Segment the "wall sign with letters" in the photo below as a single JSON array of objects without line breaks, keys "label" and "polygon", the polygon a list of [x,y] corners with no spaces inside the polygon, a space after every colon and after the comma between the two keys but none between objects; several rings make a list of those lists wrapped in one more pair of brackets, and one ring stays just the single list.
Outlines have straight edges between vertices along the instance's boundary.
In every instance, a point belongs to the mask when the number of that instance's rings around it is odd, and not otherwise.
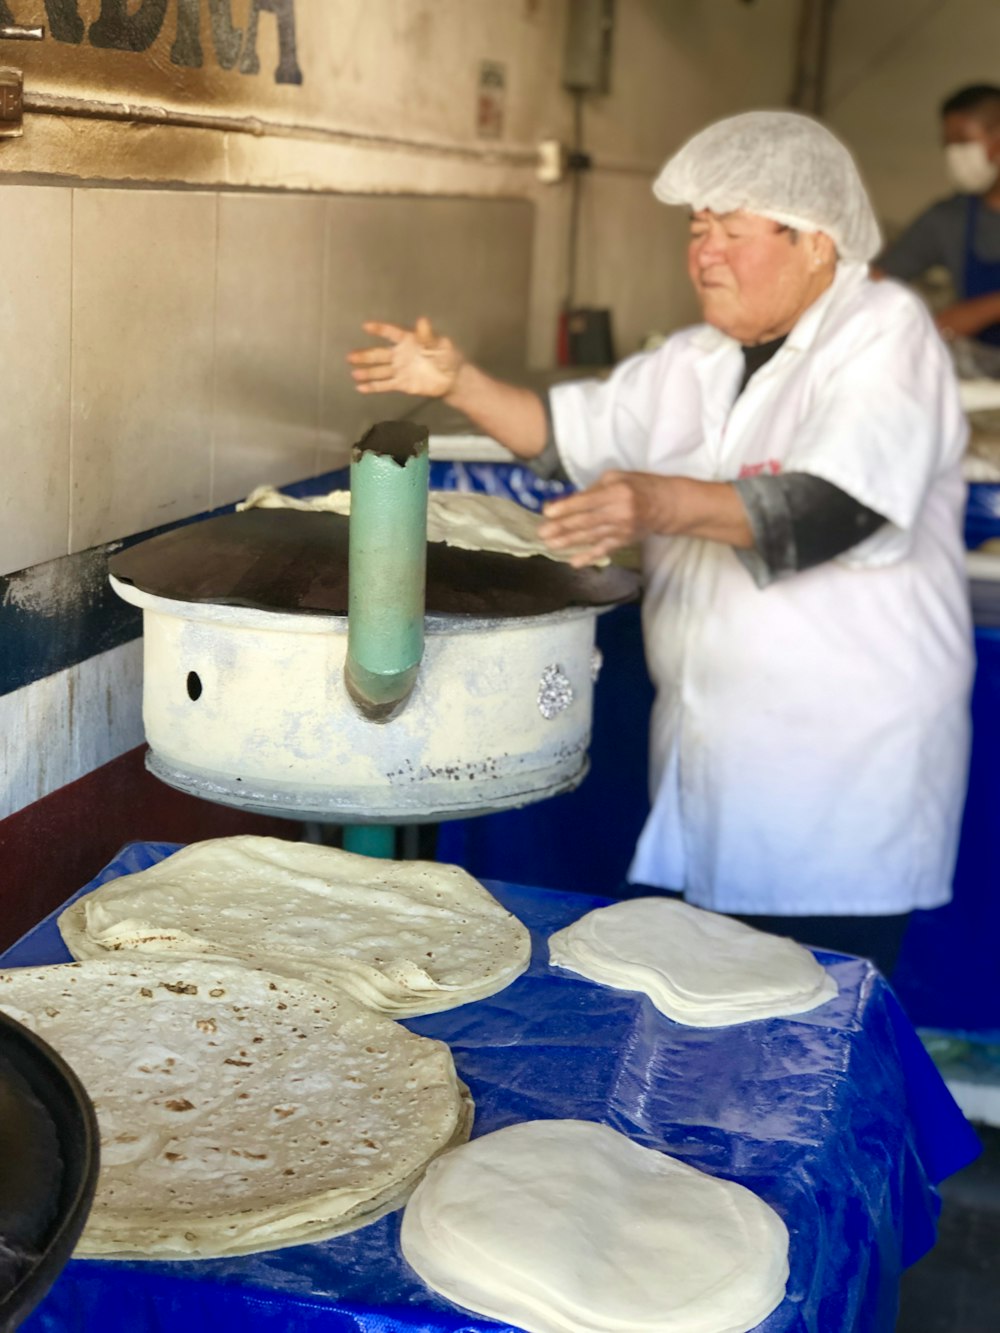
[{"label": "wall sign with letters", "polygon": [[[215,61],[224,70],[238,69],[242,74],[256,74],[260,67],[257,48],[261,12],[273,14],[277,22],[281,58],[273,76],[278,83],[301,84],[302,76],[297,57],[295,0],[250,0],[244,27],[235,25],[231,0],[147,0],[141,0],[136,9],[125,0],[100,0],[99,14],[88,24],[81,13],[79,0],[43,0],[50,37],[57,42],[77,46],[86,43],[95,48],[140,53],[149,51],[165,32],[173,33],[168,52],[172,65],[199,69],[206,61],[201,34],[202,9],[207,6]],[[0,0],[0,25],[27,22],[19,16],[17,0]]]},{"label": "wall sign with letters", "polygon": [[[506,62],[516,51],[524,68],[523,89],[537,89],[533,70],[544,68],[549,35],[512,0],[504,0],[506,17],[483,52],[479,27],[469,22],[469,5],[493,9],[492,0],[157,0],[0,0],[0,27],[45,27],[43,41],[0,41],[0,64],[23,76],[23,134],[0,140],[0,176],[217,187],[519,195],[533,187],[534,143],[511,145],[505,127],[518,108],[507,103]],[[557,27],[562,12],[553,7],[548,24]],[[528,25],[532,40],[525,46],[523,26]]]}]

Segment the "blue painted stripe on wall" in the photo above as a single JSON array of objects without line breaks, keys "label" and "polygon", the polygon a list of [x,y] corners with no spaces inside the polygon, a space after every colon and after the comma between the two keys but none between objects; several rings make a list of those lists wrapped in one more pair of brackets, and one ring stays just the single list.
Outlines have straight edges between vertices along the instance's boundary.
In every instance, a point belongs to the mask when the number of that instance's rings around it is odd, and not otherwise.
[{"label": "blue painted stripe on wall", "polygon": [[0,579],[0,694],[6,694],[138,637],[142,631],[141,612],[118,599],[107,583],[107,558],[124,543],[113,543],[40,565]]},{"label": "blue painted stripe on wall", "polygon": [[[234,511],[232,504],[128,537],[0,577],[0,696],[9,693],[139,637],[142,631],[142,612],[119,599],[107,582],[108,557],[159,534],[203,519]],[[349,485],[349,470],[340,469],[281,488],[300,498]]]}]

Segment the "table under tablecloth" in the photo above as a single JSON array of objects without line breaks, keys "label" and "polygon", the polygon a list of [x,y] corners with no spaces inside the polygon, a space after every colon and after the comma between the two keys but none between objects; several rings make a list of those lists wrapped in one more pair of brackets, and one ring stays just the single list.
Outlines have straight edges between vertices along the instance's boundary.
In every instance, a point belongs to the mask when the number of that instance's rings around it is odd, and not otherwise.
[{"label": "table under tablecloth", "polygon": [[[933,1245],[939,1202],[934,1185],[975,1158],[979,1142],[952,1100],[890,989],[867,962],[820,953],[841,988],[839,997],[810,1014],[710,1030],[683,1027],[662,1016],[645,997],[601,987],[548,967],[546,937],[603,901],[586,896],[494,882],[487,887],[533,932],[533,960],[529,972],[494,998],[406,1022],[416,1032],[446,1041],[476,1101],[475,1136],[525,1119],[570,1117],[599,1121],[709,1173],[736,1180],[777,1208],[789,1228],[791,1273],[786,1300],[760,1327],[761,1333],[890,1333],[895,1321],[899,1275]],[[218,1333],[219,1329],[253,1328],[255,1333],[360,1330],[370,1333],[497,1331],[501,1324],[460,1311],[425,1288],[400,1257],[398,1212],[352,1234],[324,1242],[238,1258],[195,1262],[71,1261],[24,1329],[29,1333]],[[52,915],[0,957],[3,967],[49,964],[68,960]],[[130,843],[82,893],[120,875],[145,868],[176,850],[175,844]]]}]

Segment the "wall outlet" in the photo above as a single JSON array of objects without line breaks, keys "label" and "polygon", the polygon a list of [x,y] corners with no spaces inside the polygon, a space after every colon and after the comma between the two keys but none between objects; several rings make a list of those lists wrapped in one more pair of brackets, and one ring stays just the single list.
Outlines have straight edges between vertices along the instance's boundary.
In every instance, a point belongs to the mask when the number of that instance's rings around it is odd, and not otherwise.
[{"label": "wall outlet", "polygon": [[543,184],[553,184],[561,182],[565,178],[567,167],[567,155],[565,147],[559,140],[549,139],[540,142],[538,146],[538,159],[536,169],[536,177]]}]

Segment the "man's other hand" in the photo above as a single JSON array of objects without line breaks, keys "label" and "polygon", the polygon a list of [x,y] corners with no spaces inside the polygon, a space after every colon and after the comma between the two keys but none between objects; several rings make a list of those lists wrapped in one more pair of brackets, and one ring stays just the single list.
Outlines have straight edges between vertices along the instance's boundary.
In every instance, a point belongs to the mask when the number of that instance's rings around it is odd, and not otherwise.
[{"label": "man's other hand", "polygon": [[412,330],[388,323],[371,321],[363,324],[364,332],[385,340],[387,345],[351,351],[346,358],[353,368],[351,373],[359,393],[399,392],[423,397],[444,398],[453,391],[465,359],[450,338],[436,335],[428,318],[419,318]]}]

